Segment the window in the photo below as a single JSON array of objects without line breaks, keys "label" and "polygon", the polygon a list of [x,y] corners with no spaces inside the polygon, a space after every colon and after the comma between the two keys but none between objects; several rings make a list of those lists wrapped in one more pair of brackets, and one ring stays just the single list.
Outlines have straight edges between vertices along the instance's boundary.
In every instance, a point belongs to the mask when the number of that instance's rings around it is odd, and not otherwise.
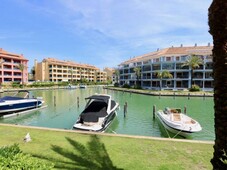
[{"label": "window", "polygon": [[171,57],[166,57],[166,61],[171,61]]},{"label": "window", "polygon": [[162,65],[162,69],[165,70],[173,70],[174,68],[174,64],[172,63],[163,63]]},{"label": "window", "polygon": [[161,69],[161,65],[159,64],[153,64],[152,66],[153,70],[160,70]]},{"label": "window", "polygon": [[159,58],[155,58],[154,60],[153,58],[153,62],[159,62],[161,60]]}]

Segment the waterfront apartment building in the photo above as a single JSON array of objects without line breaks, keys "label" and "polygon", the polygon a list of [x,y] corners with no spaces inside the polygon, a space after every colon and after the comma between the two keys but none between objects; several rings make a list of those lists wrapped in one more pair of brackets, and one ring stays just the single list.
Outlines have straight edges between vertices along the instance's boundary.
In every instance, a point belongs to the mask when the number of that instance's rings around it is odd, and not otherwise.
[{"label": "waterfront apartment building", "polygon": [[[28,65],[28,60],[21,54],[22,55],[16,54],[14,54],[6,51],[1,48],[0,49],[0,84],[5,83],[16,82],[27,83],[28,81],[28,68],[27,63]],[[23,71],[19,69],[19,64],[22,64],[24,67]]]},{"label": "waterfront apartment building", "polygon": [[47,59],[43,59],[43,61],[39,63],[35,60],[35,81],[41,81],[62,82],[71,82],[77,81],[84,80],[92,82],[106,82],[106,73],[102,71],[98,68],[94,66],[86,64],[81,64],[71,61],[65,61],[59,60],[52,58],[45,58]]},{"label": "waterfront apartment building", "polygon": [[[182,90],[190,88],[191,82],[191,76],[193,76],[193,82],[191,83],[198,85],[202,90],[207,91],[213,90],[213,76],[212,78],[213,70],[212,51],[213,47],[209,44],[206,46],[199,46],[198,47],[196,43],[195,46],[185,47],[184,48],[182,44],[180,47],[172,47],[159,50],[146,54],[133,58],[124,62],[119,65],[120,81],[120,85],[128,84],[133,87],[136,83],[137,79],[134,69],[135,67],[139,67],[141,70],[141,75],[139,78],[139,82],[142,88],[151,89],[155,90],[160,89],[160,84],[162,84],[162,89]],[[201,58],[203,62],[203,65],[201,65],[193,71],[193,75],[191,75],[191,69],[187,66],[183,66],[183,65],[190,55],[195,55]],[[166,70],[172,75],[172,78],[158,78],[157,73]],[[162,81],[162,83],[159,82]]]}]

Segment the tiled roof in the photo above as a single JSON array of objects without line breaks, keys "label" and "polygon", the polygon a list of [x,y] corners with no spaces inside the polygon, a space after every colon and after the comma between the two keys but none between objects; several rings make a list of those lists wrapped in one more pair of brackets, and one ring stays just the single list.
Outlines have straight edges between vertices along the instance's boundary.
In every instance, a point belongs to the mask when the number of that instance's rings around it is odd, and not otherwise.
[{"label": "tiled roof", "polygon": [[129,60],[122,62],[120,65],[132,63],[137,62],[145,61],[150,59],[159,58],[163,56],[175,56],[190,55],[194,54],[195,55],[211,55],[212,53],[213,46],[192,46],[190,47],[172,47],[159,50],[139,56],[133,58]]},{"label": "tiled roof", "polygon": [[51,64],[61,65],[70,66],[77,67],[88,68],[92,69],[99,70],[98,68],[92,65],[86,64],[82,64],[71,61],[58,60],[58,59],[51,58],[47,58],[42,60],[44,61],[42,62],[47,62]]},{"label": "tiled roof", "polygon": [[21,60],[28,61],[28,59],[24,58],[23,54],[20,55],[16,54],[10,53],[6,51],[1,48],[0,49],[0,57],[9,58]]}]

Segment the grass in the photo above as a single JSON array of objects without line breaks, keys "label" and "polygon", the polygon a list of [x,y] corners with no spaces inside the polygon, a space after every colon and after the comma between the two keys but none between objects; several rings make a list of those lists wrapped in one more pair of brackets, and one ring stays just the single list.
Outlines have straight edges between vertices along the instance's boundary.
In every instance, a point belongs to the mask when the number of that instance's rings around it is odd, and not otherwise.
[{"label": "grass", "polygon": [[[115,170],[119,169],[132,170],[174,170],[201,169],[199,170],[208,169],[212,169],[210,162],[213,152],[213,144],[198,142],[187,142],[179,140],[162,140],[147,138],[135,138],[102,134],[100,135],[96,135],[77,133],[70,131],[66,131],[46,130],[34,128],[6,125],[0,125],[0,134],[1,138],[0,142],[0,146],[9,145],[16,143],[18,143],[23,152],[31,154],[40,159],[48,160],[54,162],[56,169],[77,169],[81,170],[88,169],[109,169]],[[25,143],[22,138],[29,132],[32,139],[32,142]]]}]

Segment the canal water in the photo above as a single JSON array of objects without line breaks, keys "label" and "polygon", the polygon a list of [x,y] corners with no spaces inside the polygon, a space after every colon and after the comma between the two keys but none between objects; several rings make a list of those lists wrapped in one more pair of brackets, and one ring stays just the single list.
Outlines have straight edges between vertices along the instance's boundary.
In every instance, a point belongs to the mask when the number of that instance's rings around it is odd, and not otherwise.
[{"label": "canal water", "polygon": [[[101,87],[93,87],[95,88],[77,89],[60,89],[31,91],[31,95],[36,96],[41,96],[45,100],[45,104],[49,106],[45,108],[27,115],[21,115],[17,117],[8,118],[4,119],[0,119],[0,123],[5,123],[25,125],[42,127],[66,129],[72,129],[73,125],[77,119],[79,115],[83,110],[85,106],[85,98],[96,93],[102,93],[111,95],[120,105],[120,110],[118,110],[116,118],[106,132],[106,133],[110,133],[134,135],[144,136],[165,137],[175,137],[174,134],[169,134],[160,123],[158,119],[153,119],[153,105],[156,105],[157,110],[167,107],[183,108],[186,106],[188,115],[197,120],[201,125],[203,129],[202,131],[194,134],[188,138],[195,140],[214,140],[214,108],[213,98],[209,97],[205,98],[201,97],[191,97],[189,100],[188,97],[178,97],[150,96],[116,91],[104,89]],[[124,116],[123,110],[126,101],[128,104],[128,110],[125,118]],[[77,105],[77,97],[79,97],[79,108]],[[56,107],[54,104],[54,97],[56,100]],[[179,135],[175,138],[181,138]]]}]

